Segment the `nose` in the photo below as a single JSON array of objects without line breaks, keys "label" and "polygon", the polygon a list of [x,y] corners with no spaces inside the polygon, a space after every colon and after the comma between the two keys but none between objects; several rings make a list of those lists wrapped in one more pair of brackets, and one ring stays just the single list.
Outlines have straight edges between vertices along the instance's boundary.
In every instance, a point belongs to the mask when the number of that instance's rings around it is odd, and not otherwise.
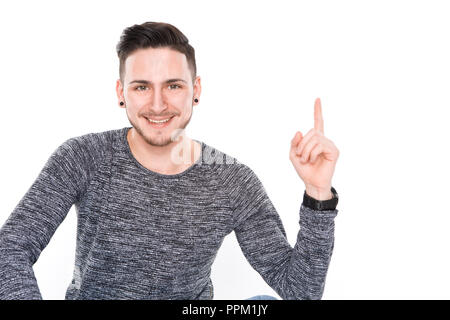
[{"label": "nose", "polygon": [[166,98],[165,98],[161,88],[155,88],[150,103],[150,111],[151,111],[156,115],[160,114],[166,110],[167,108]]}]

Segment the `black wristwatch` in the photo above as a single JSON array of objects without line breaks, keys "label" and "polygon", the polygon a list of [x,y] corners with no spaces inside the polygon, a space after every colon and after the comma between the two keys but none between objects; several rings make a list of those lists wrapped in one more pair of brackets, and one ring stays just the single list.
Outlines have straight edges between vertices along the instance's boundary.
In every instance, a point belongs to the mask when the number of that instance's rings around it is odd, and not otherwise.
[{"label": "black wristwatch", "polygon": [[335,210],[338,203],[338,195],[336,191],[333,187],[331,187],[331,191],[333,194],[333,198],[328,200],[325,200],[321,201],[311,197],[307,194],[305,189],[303,200],[303,205],[311,209],[316,210]]}]

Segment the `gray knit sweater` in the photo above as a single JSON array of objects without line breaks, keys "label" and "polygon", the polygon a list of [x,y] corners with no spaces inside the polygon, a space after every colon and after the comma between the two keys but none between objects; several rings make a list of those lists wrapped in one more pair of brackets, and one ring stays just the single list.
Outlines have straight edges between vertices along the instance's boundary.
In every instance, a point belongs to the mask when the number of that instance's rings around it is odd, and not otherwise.
[{"label": "gray knit sweater", "polygon": [[210,278],[212,265],[225,236],[234,231],[244,255],[250,264],[283,299],[320,299],[323,293],[325,280],[334,244],[334,219],[338,210],[316,211],[301,205],[299,221],[300,227],[295,246],[291,248],[279,216],[259,179],[249,167],[224,153],[202,142],[202,155],[196,163],[183,172],[175,175],[164,175],[151,171],[140,164],[131,153],[126,137],[129,127],[120,129],[88,134],[68,139],[53,152],[40,173],[0,230],[0,299],[42,299],[32,267],[73,205],[77,214],[77,235],[74,273],[65,295],[65,299],[213,299],[213,285]]}]

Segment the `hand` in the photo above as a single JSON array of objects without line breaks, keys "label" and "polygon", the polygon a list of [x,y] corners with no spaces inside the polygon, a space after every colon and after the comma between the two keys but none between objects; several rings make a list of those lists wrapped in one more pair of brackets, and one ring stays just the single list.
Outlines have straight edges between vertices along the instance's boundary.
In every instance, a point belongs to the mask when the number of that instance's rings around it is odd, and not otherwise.
[{"label": "hand", "polygon": [[321,103],[318,97],[315,102],[314,111],[314,127],[303,137],[300,131],[297,132],[291,142],[290,155],[290,159],[296,171],[305,184],[307,194],[318,200],[323,200],[330,199],[332,195],[331,190],[331,182],[337,160],[339,156],[339,151],[332,141],[324,136],[324,130]]}]

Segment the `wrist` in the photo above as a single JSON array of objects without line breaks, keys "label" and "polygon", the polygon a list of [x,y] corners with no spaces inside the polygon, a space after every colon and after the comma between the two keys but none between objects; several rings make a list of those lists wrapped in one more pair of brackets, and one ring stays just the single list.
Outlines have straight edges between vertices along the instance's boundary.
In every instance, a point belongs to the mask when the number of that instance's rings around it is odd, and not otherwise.
[{"label": "wrist", "polygon": [[[334,188],[330,186],[331,198],[326,197],[327,191],[322,189],[312,188],[307,188],[304,193],[303,200],[303,205],[313,210],[321,211],[326,210],[335,210],[338,203],[339,197],[337,192]],[[308,190],[311,194],[311,195],[306,191]]]},{"label": "wrist", "polygon": [[329,188],[325,189],[316,188],[312,187],[306,186],[306,190],[307,195],[317,200],[322,201],[329,200],[333,198],[333,194],[331,191],[331,185]]}]

